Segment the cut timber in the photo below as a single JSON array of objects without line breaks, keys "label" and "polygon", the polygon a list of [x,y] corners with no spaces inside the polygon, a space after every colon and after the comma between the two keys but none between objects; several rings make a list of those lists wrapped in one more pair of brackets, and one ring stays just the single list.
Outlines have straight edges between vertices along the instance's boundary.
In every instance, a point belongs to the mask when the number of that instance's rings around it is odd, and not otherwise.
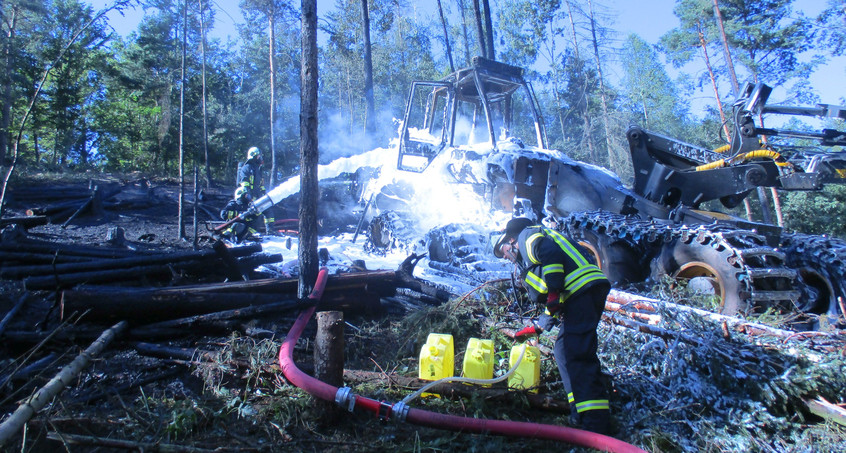
[{"label": "cut timber", "polygon": [[804,401],[810,412],[827,420],[830,420],[842,425],[846,426],[846,409],[831,403],[820,397],[814,400],[805,399]]},{"label": "cut timber", "polygon": [[[112,287],[100,288],[89,286],[61,292],[61,311],[63,319],[75,312],[80,313],[87,312],[85,320],[109,321],[116,319],[130,319],[135,323],[152,322],[271,303],[296,299],[298,280],[290,279],[263,279],[258,280],[163,288],[140,288]],[[321,303],[321,308],[357,312],[374,310],[379,304],[380,297],[392,296],[396,291],[393,272],[387,271],[332,275],[329,279]]]},{"label": "cut timber", "polygon": [[103,332],[101,336],[84,351],[79,354],[73,361],[59,372],[55,377],[19,406],[15,412],[0,425],[0,445],[5,445],[13,436],[17,434],[31,417],[41,409],[63,390],[66,386],[74,381],[79,373],[87,366],[91,359],[97,356],[114,338],[122,333],[127,327],[127,323],[122,321]]},{"label": "cut timber", "polygon": [[0,278],[17,279],[24,277],[29,277],[56,274],[75,273],[116,269],[159,264],[170,264],[190,261],[213,260],[218,254],[213,250],[201,250],[199,251],[164,253],[152,255],[146,255],[114,259],[102,259],[80,263],[67,263],[52,265],[39,265],[6,267],[0,270]]},{"label": "cut timber", "polygon": [[66,319],[74,313],[85,313],[85,320],[91,322],[109,322],[115,319],[131,319],[133,324],[161,321],[247,307],[276,303],[286,297],[280,295],[253,293],[202,293],[180,292],[154,293],[147,289],[139,289],[134,291],[130,288],[125,288],[119,297],[90,297],[87,292],[62,291],[60,318]]}]

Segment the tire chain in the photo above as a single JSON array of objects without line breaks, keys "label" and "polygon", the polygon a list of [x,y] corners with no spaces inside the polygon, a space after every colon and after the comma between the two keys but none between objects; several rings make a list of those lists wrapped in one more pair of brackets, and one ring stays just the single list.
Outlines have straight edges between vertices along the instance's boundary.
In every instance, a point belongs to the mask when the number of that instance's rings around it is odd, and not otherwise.
[{"label": "tire chain", "polygon": [[597,233],[626,241],[636,250],[642,251],[645,256],[656,257],[662,246],[676,240],[688,244],[695,242],[721,251],[727,250],[727,263],[740,271],[736,275],[744,289],[742,297],[755,304],[773,301],[788,301],[792,306],[801,295],[793,286],[798,272],[785,266],[785,254],[765,245],[764,237],[752,231],[739,229],[726,224],[686,225],[666,220],[644,220],[603,211],[574,212],[560,221],[561,229],[569,233],[577,229],[590,229]]},{"label": "tire chain", "polygon": [[[797,268],[808,267],[818,272],[828,280],[828,284],[831,284],[835,292],[834,296],[846,297],[846,257],[846,241],[840,239],[823,236],[797,233],[783,235],[780,247],[789,256],[788,261],[792,266]],[[843,307],[835,307],[834,311],[844,312]],[[811,309],[816,307],[805,307]],[[831,307],[826,307],[831,311]]]}]

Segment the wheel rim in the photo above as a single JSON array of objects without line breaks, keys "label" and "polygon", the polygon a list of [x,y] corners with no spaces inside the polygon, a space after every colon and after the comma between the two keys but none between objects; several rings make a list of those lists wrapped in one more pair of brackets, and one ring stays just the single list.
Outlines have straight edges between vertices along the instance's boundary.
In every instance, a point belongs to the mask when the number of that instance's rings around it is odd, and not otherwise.
[{"label": "wheel rim", "polygon": [[584,241],[577,241],[579,245],[589,252],[593,257],[594,261],[601,271],[605,271],[605,270],[598,251],[594,245],[588,242]]},{"label": "wheel rim", "polygon": [[698,277],[702,277],[707,278],[714,288],[715,292],[720,297],[720,312],[724,310],[726,286],[719,274],[714,268],[706,263],[697,261],[684,263],[680,268],[673,276],[673,278],[680,279],[685,279],[689,280]]}]

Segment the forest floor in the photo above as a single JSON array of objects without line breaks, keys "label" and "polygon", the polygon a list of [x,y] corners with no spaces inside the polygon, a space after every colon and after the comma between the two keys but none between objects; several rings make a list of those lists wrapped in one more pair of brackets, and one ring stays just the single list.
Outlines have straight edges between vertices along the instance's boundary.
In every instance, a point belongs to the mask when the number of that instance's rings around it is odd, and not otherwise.
[{"label": "forest floor", "polygon": [[[34,452],[61,449],[68,451],[497,451],[519,448],[539,451],[588,450],[560,442],[533,438],[461,433],[380,420],[372,414],[346,413],[313,398],[284,379],[277,361],[280,346],[295,319],[291,313],[250,319],[226,332],[188,329],[179,336],[143,339],[118,336],[5,446],[10,451]],[[841,404],[846,396],[846,344],[842,338],[798,335],[789,339],[731,334],[698,318],[667,315],[659,326],[671,333],[661,337],[603,322],[600,326],[600,357],[609,379],[615,438],[654,452],[733,451],[846,451],[846,428],[810,413],[804,401],[820,397]],[[399,310],[387,303],[379,314],[345,313],[345,369],[364,373],[344,378],[356,394],[387,402],[403,400],[411,391],[400,378],[416,378],[419,351],[429,332],[452,332],[458,368],[469,337],[492,338],[501,350],[514,342],[493,326],[511,321],[508,283],[497,282],[438,306],[422,304],[415,310]],[[193,250],[193,241],[179,238],[176,213],[179,188],[175,183],[134,176],[79,175],[67,176],[29,174],[12,180],[6,216],[20,216],[33,206],[14,193],[85,189],[93,184],[121,187],[122,197],[152,196],[156,202],[144,208],[112,210],[28,229],[24,235],[3,230],[3,244],[30,240],[134,250],[175,252]],[[5,314],[24,293],[31,298],[23,312],[8,325],[0,351],[0,410],[3,420],[112,324],[56,321],[57,291],[24,291],[19,282],[3,280],[0,314]],[[410,405],[435,412],[482,419],[507,420],[570,427],[569,412],[558,403],[539,409],[523,391],[414,400]],[[541,394],[556,403],[567,401],[549,350],[555,337],[541,336]],[[307,373],[313,372],[314,320],[310,321],[294,352],[295,363]],[[210,219],[229,198],[229,188],[206,191],[202,218]],[[211,248],[212,237],[201,223],[198,247]],[[499,375],[508,369],[507,352],[499,351],[495,368]],[[656,289],[661,296],[692,297],[681,290]],[[125,241],[108,242],[115,226],[123,229]],[[187,225],[187,237],[193,237],[193,225]]]}]

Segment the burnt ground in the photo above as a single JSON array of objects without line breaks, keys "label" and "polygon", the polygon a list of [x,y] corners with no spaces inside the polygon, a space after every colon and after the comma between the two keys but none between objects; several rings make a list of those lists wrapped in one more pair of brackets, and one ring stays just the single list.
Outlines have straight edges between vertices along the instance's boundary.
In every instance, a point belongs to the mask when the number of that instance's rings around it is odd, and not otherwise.
[{"label": "burnt ground", "polygon": [[[296,313],[254,316],[227,323],[190,325],[175,333],[142,331],[144,314],[163,308],[152,304],[141,308],[127,331],[115,338],[3,447],[15,451],[310,451],[497,451],[522,447],[539,451],[584,450],[558,442],[461,433],[378,420],[373,414],[339,412],[285,381],[277,361],[278,348],[294,322]],[[798,337],[790,341],[790,354],[778,352],[788,340],[766,343],[764,348],[686,320],[673,319],[671,324],[685,331],[662,339],[602,323],[600,357],[613,379],[611,401],[616,438],[652,451],[846,451],[846,432],[839,425],[815,417],[802,408],[801,398],[820,395],[833,402],[843,402],[846,376],[842,343],[821,350]],[[27,209],[55,204],[58,198],[97,186],[121,191],[99,211],[85,212],[69,222],[64,218],[23,232],[4,229],[2,246],[45,242],[149,253],[156,252],[178,253],[193,250],[193,240],[178,239],[177,213],[178,186],[174,182],[133,176],[56,178],[34,176],[13,181],[6,217],[25,215]],[[454,332],[457,362],[469,337],[493,338],[499,346],[512,343],[489,325],[507,309],[507,285],[492,285],[441,306],[421,304],[408,296],[400,307],[383,299],[379,312],[345,313],[345,369],[361,371],[344,379],[356,394],[388,402],[400,401],[412,391],[401,378],[416,378],[417,356],[428,332]],[[0,313],[5,314],[26,295],[26,306],[4,327],[0,359],[0,410],[3,420],[117,321],[73,316],[59,317],[60,290],[25,290],[20,279],[4,279]],[[569,414],[554,404],[537,408],[524,393],[494,396],[469,392],[469,396],[419,400],[413,406],[460,416],[569,426]],[[225,281],[217,268],[172,273],[160,278],[119,283],[134,288],[174,286]],[[557,403],[566,399],[551,357],[543,356],[540,394]],[[313,374],[313,342],[316,324],[312,319],[293,353],[301,370]],[[205,191],[201,218],[211,219],[229,198],[228,187]],[[212,238],[201,223],[198,244],[201,249],[212,248]],[[121,227],[125,240],[108,241],[111,229]],[[822,366],[800,358],[807,348]],[[185,231],[191,239],[194,225],[188,224]]]}]

